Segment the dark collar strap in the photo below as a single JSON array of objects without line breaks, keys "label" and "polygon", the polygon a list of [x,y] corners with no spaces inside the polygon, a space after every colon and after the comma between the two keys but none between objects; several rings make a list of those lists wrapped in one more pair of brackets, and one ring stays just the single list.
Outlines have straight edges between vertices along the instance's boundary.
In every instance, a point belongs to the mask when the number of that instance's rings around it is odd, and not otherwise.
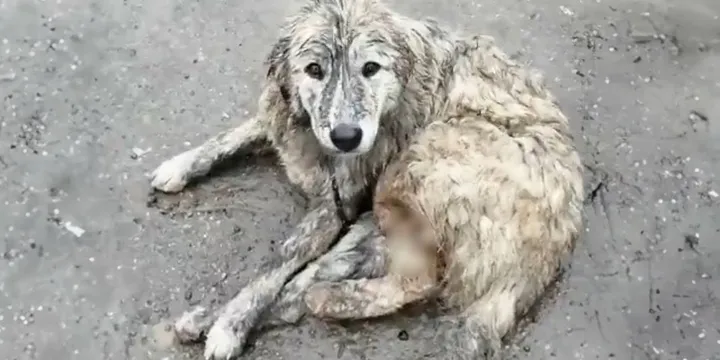
[{"label": "dark collar strap", "polygon": [[334,168],[330,167],[331,181],[331,185],[333,193],[333,196],[336,207],[337,214],[344,226],[348,224],[349,220],[344,210],[344,208],[339,191],[339,187],[335,175]]}]

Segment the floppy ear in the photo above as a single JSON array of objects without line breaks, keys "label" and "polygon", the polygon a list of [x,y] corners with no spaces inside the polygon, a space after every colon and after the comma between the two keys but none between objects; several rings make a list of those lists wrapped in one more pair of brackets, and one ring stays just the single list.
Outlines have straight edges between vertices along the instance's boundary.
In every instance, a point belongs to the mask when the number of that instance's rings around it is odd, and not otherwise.
[{"label": "floppy ear", "polygon": [[275,82],[279,86],[282,97],[286,102],[290,100],[291,95],[290,88],[290,71],[288,62],[290,41],[290,36],[282,36],[275,43],[266,60],[266,63],[268,67],[267,80]]},{"label": "floppy ear", "polygon": [[309,115],[302,105],[299,96],[293,87],[291,82],[289,58],[290,46],[290,35],[282,35],[276,42],[267,58],[266,63],[268,67],[267,78],[268,81],[273,81],[279,88],[281,96],[290,109],[292,123],[307,126],[310,122]]}]

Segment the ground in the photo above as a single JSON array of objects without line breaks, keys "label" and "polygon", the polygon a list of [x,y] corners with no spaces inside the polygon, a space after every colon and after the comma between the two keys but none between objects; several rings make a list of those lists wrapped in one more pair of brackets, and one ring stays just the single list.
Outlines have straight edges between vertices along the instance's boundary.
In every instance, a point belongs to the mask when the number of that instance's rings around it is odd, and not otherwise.
[{"label": "ground", "polygon": [[[200,359],[199,348],[168,345],[162,324],[197,302],[225,301],[267,261],[304,209],[275,168],[264,164],[243,165],[177,196],[150,197],[147,174],[163,160],[243,121],[255,108],[265,57],[281,20],[304,0],[250,1],[196,1],[0,0],[0,229],[0,353],[7,359]],[[477,0],[395,1],[393,6],[409,15],[434,17],[455,28],[495,36],[502,47],[518,59],[542,70],[571,120],[587,168],[586,230],[559,290],[526,328],[508,343],[517,359],[718,359],[720,352],[720,180],[720,3],[715,0],[584,0]],[[379,321],[341,325],[311,321],[260,335],[247,352],[246,359],[421,359],[434,344],[430,317],[414,312]]]}]

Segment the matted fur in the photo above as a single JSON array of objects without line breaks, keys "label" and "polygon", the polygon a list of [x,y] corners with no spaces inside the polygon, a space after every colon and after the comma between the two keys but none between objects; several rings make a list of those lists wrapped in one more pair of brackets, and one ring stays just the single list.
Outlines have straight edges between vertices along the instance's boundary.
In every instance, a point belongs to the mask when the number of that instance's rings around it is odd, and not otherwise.
[{"label": "matted fur", "polygon": [[[283,263],[249,283],[225,307],[214,312],[199,308],[185,314],[175,325],[182,340],[197,340],[206,332],[205,358],[224,359],[240,354],[248,333],[260,324],[294,323],[307,312],[326,318],[364,318],[389,314],[412,302],[439,296],[458,310],[451,320],[443,359],[501,358],[501,341],[556,276],[561,262],[571,253],[581,225],[582,167],[565,117],[537,73],[514,62],[485,36],[467,36],[444,29],[432,20],[415,20],[393,12],[378,0],[312,0],[295,16],[289,19],[269,56],[267,81],[260,96],[258,113],[243,124],[161,164],[153,173],[152,186],[167,192],[179,191],[191,180],[208,173],[211,167],[229,155],[260,150],[275,150],[288,176],[310,199],[310,210],[283,245]],[[363,134],[352,147],[339,146],[336,130],[343,126]],[[374,198],[374,217],[363,208],[363,199]]]}]

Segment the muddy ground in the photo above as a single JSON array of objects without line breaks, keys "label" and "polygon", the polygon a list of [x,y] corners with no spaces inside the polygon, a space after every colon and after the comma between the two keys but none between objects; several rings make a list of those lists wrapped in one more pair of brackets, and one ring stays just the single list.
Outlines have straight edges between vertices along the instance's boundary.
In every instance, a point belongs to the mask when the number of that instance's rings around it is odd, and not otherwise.
[{"label": "muddy ground", "polygon": [[[304,208],[269,164],[243,164],[177,196],[148,198],[147,174],[163,160],[246,118],[253,110],[263,70],[262,61],[284,15],[290,14],[302,0],[246,1],[194,1],[0,0],[0,229],[0,357],[7,359],[200,359],[198,347],[168,347],[152,332],[155,325],[200,301],[225,301],[267,261]],[[434,17],[459,29],[494,35],[508,52],[542,70],[572,120],[587,168],[587,230],[559,292],[536,320],[511,342],[511,351],[517,359],[718,359],[720,352],[720,181],[720,3],[715,0],[583,0],[502,1],[498,0],[396,1],[395,7],[411,15]],[[261,335],[247,353],[246,359],[422,359],[435,335],[426,316],[405,314],[387,320],[343,326],[312,321]]]}]

